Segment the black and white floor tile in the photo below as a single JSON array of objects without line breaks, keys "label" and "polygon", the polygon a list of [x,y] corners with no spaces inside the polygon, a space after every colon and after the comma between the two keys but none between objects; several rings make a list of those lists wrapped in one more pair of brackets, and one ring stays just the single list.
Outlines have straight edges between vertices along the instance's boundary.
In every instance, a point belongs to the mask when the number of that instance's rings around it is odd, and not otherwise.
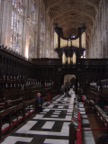
[{"label": "black and white floor tile", "polygon": [[82,118],[82,122],[83,132],[83,140],[84,144],[95,144],[94,138],[92,132],[90,128],[90,124],[87,116],[85,110],[84,105],[81,101],[79,104],[79,110],[81,114]]},{"label": "black and white floor tile", "polygon": [[55,97],[49,105],[44,105],[44,108],[42,112],[38,114],[37,114],[30,120],[20,128],[13,133],[4,140],[1,144],[62,144],[68,144],[69,142],[69,125],[71,120],[73,108],[74,98],[75,98],[75,94],[73,94],[70,98],[63,96],[65,95]]}]

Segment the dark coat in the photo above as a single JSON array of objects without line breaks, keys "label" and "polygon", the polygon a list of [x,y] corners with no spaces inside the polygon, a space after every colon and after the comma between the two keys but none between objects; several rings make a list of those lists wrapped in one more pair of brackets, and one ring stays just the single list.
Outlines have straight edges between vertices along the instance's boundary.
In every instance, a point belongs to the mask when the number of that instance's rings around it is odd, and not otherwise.
[{"label": "dark coat", "polygon": [[41,112],[42,111],[43,99],[42,97],[37,97],[35,103],[35,108],[36,112]]}]

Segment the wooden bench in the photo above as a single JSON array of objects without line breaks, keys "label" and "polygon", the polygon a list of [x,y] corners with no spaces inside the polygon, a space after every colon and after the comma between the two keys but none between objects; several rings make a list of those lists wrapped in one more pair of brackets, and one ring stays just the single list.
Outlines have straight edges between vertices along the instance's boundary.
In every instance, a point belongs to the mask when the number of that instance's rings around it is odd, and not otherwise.
[{"label": "wooden bench", "polygon": [[[0,112],[0,139],[2,139],[2,136],[8,132],[9,132],[14,128],[20,124],[22,122],[26,120],[26,118],[33,114],[35,112],[35,108],[34,103],[35,105],[35,99],[32,100],[28,101],[26,101],[24,102],[19,104],[3,110],[1,111]],[[32,109],[31,107],[32,105]]]}]

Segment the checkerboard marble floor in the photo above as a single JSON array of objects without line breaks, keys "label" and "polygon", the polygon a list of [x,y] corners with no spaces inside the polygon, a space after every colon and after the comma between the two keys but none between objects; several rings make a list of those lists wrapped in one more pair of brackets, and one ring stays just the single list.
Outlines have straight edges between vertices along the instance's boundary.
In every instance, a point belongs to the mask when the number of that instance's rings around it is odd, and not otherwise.
[{"label": "checkerboard marble floor", "polygon": [[83,143],[86,144],[95,144],[94,138],[91,130],[89,131],[88,131],[85,129],[90,129],[90,124],[86,114],[84,106],[82,102],[80,102],[79,105],[79,110],[81,114],[82,118],[82,122],[83,132]]},{"label": "checkerboard marble floor", "polygon": [[33,118],[28,121],[24,125],[9,136],[0,144],[62,144],[68,144],[69,142],[69,125],[71,120],[73,108],[74,98],[75,98],[75,94],[72,94],[71,97],[65,97],[64,95],[55,97],[49,105],[44,105],[44,107],[43,111],[38,114],[36,114]]}]

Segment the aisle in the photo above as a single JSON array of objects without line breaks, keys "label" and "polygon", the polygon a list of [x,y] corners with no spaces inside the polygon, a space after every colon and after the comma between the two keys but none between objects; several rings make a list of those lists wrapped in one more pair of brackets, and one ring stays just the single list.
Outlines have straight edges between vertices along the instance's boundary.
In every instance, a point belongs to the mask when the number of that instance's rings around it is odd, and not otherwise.
[{"label": "aisle", "polygon": [[[95,143],[92,131],[91,130],[89,121],[87,115],[85,111],[84,105],[81,101],[79,104],[79,110],[81,114],[82,118],[82,122],[83,134],[83,143],[86,144],[95,144]],[[89,128],[89,132],[88,130]]]},{"label": "aisle", "polygon": [[71,119],[73,108],[74,99],[75,95],[74,94],[70,97],[72,98],[66,97],[64,95],[55,97],[49,106],[44,105],[44,107],[43,112],[40,113],[36,115],[24,125],[12,134],[5,139],[2,143],[3,144],[68,144],[69,142],[69,126]]}]

